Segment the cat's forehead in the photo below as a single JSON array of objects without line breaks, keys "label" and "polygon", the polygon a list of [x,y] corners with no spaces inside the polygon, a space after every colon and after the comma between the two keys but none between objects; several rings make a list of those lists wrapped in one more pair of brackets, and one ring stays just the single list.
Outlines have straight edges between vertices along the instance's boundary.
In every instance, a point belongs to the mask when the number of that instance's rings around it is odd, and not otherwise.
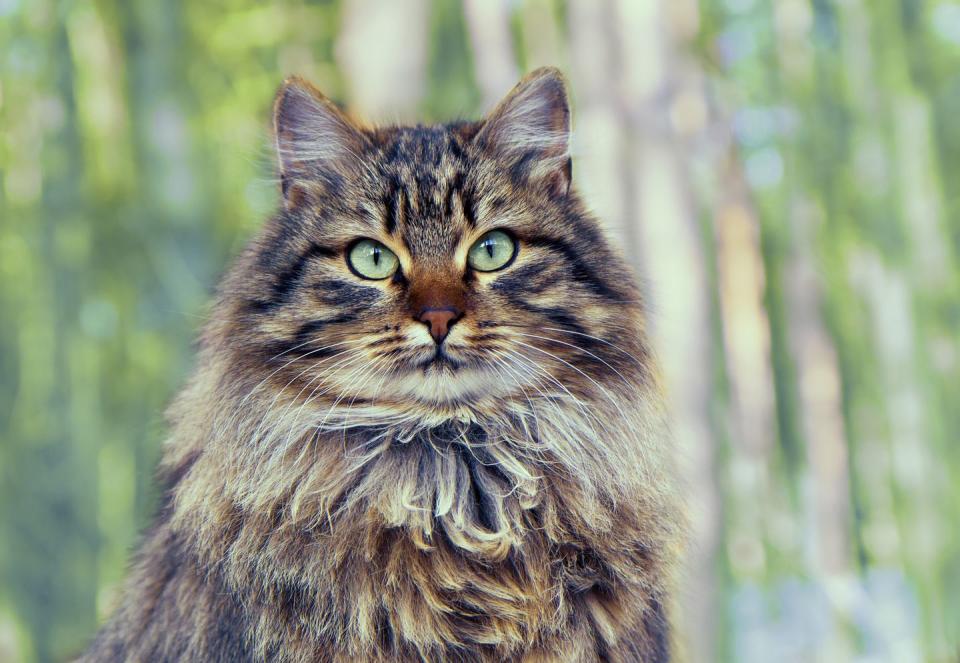
[{"label": "cat's forehead", "polygon": [[467,124],[451,124],[449,125],[418,125],[386,128],[377,132],[376,142],[380,145],[379,157],[385,166],[400,168],[416,164],[423,166],[440,167],[451,158],[462,158],[471,133]]},{"label": "cat's forehead", "polygon": [[412,254],[421,258],[449,256],[471,224],[474,202],[467,188],[472,165],[468,148],[471,128],[463,125],[440,125],[395,128],[381,134],[374,173],[379,180],[377,187],[388,232],[402,239]]}]

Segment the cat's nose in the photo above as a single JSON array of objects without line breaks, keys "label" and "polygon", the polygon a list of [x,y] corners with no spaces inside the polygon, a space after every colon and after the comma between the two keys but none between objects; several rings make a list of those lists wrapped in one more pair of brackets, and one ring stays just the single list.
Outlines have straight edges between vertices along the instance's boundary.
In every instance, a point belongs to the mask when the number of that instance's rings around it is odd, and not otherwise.
[{"label": "cat's nose", "polygon": [[442,343],[454,323],[462,317],[462,312],[452,307],[447,307],[437,308],[429,307],[421,310],[416,318],[428,326],[431,335],[438,344]]}]

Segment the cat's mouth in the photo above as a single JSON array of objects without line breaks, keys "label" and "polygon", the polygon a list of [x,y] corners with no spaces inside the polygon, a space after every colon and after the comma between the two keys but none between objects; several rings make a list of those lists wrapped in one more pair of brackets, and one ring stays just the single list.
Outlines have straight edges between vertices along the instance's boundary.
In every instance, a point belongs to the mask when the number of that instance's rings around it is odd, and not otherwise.
[{"label": "cat's mouth", "polygon": [[486,397],[504,398],[512,393],[517,384],[516,380],[525,377],[518,368],[506,375],[495,370],[494,365],[473,348],[457,344],[444,344],[439,347],[422,346],[419,356],[412,357],[405,363],[405,367],[394,374],[390,392],[393,396],[404,395],[420,403],[446,406],[452,403],[473,402]]},{"label": "cat's mouth", "polygon": [[453,357],[445,350],[443,345],[438,345],[432,355],[418,362],[417,367],[421,369],[425,373],[432,369],[441,370],[448,370],[451,372],[455,372],[465,365]]}]

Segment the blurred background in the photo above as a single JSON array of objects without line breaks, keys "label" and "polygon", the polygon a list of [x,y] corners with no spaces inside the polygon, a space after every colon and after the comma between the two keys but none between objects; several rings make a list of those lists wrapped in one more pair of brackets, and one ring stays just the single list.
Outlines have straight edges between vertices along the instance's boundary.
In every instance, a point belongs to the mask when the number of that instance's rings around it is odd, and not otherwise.
[{"label": "blurred background", "polygon": [[153,502],[152,473],[164,433],[162,410],[189,371],[194,339],[219,274],[277,203],[268,125],[272,95],[285,74],[300,73],[358,114],[379,121],[470,119],[487,110],[524,72],[546,63],[561,67],[570,78],[575,109],[574,182],[629,254],[654,302],[651,320],[674,411],[677,454],[692,507],[693,537],[680,598],[680,629],[689,660],[760,663],[957,661],[960,638],[960,193],[960,2],[951,0],[348,0],[326,2],[231,0],[0,0],[0,661],[53,661],[77,653],[107,611]]}]

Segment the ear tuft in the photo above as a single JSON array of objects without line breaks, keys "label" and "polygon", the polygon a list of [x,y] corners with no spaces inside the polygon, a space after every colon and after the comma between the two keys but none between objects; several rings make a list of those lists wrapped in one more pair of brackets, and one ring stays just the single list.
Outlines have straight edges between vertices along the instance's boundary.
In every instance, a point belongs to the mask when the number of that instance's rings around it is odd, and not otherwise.
[{"label": "ear tuft", "polygon": [[546,66],[532,72],[522,79],[491,113],[475,139],[478,145],[493,156],[503,159],[518,173],[523,175],[529,182],[545,184],[551,193],[565,196],[570,187],[570,110],[564,77],[558,69]]},{"label": "ear tuft", "polygon": [[359,156],[366,144],[366,138],[338,107],[307,81],[296,76],[286,79],[275,99],[273,118],[275,141],[283,193],[289,204],[293,202],[304,185],[334,186],[354,172],[359,164]]}]

